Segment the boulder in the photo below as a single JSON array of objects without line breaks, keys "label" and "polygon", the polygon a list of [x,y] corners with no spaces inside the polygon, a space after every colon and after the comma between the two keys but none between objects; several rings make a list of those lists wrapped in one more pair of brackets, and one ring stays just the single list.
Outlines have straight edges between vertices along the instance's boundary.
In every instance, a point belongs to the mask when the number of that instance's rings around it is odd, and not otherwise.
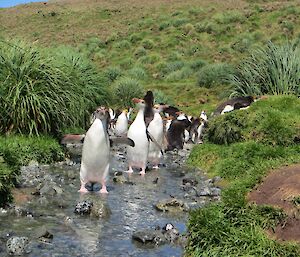
[{"label": "boulder", "polygon": [[140,242],[144,244],[150,243],[156,245],[160,245],[165,243],[165,238],[161,231],[157,230],[153,230],[147,229],[146,230],[135,232],[132,236],[133,240],[139,241]]},{"label": "boulder", "polygon": [[107,204],[106,204],[102,202],[97,202],[93,204],[91,211],[91,215],[92,217],[101,218],[107,218],[111,215],[111,211]]},{"label": "boulder", "polygon": [[189,209],[188,205],[182,201],[175,198],[170,199],[164,200],[163,200],[157,203],[155,206],[157,210],[165,212],[177,212],[188,211]]},{"label": "boulder", "polygon": [[90,215],[93,205],[93,202],[89,201],[85,201],[77,203],[76,207],[75,205],[74,213],[78,215]]},{"label": "boulder", "polygon": [[9,238],[6,244],[6,249],[8,254],[11,255],[19,256],[28,253],[28,250],[27,250],[29,243],[29,239],[26,237],[12,237],[10,238]]},{"label": "boulder", "polygon": [[198,183],[198,181],[196,179],[192,178],[183,178],[182,183],[184,185],[196,186]]}]

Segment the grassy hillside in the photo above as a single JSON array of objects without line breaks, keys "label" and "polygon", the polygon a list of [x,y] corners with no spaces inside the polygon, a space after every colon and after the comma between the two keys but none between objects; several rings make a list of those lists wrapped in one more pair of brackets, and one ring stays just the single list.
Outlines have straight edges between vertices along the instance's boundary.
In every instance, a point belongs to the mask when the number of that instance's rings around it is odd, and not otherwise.
[{"label": "grassy hillside", "polygon": [[[218,101],[229,94],[226,84],[218,75],[224,73],[248,54],[251,49],[258,45],[263,45],[270,40],[277,43],[284,42],[288,39],[299,39],[300,31],[300,3],[296,1],[259,1],[254,0],[220,1],[197,0],[179,1],[155,0],[146,1],[128,0],[115,2],[102,0],[96,1],[59,0],[46,3],[36,3],[8,9],[0,9],[0,34],[5,40],[17,37],[24,39],[37,45],[50,46],[56,46],[62,44],[70,45],[76,48],[95,62],[100,70],[117,70],[119,75],[136,78],[145,88],[161,90],[172,98],[183,109],[193,114],[198,114],[201,109],[211,110]],[[214,63],[226,63],[215,67]]]}]

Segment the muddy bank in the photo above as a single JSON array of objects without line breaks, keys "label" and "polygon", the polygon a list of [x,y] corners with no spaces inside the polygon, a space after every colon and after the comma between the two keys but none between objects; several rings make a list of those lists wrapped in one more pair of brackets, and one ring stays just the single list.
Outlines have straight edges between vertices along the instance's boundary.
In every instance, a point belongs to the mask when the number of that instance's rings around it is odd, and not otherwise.
[{"label": "muddy bank", "polygon": [[300,164],[280,168],[272,172],[265,178],[263,182],[254,189],[248,196],[248,200],[257,203],[259,206],[264,204],[271,205],[277,207],[282,208],[288,216],[285,222],[277,226],[274,231],[269,231],[270,235],[280,240],[286,241],[289,240],[296,241],[300,244],[300,203],[298,203],[296,199],[300,197]]}]

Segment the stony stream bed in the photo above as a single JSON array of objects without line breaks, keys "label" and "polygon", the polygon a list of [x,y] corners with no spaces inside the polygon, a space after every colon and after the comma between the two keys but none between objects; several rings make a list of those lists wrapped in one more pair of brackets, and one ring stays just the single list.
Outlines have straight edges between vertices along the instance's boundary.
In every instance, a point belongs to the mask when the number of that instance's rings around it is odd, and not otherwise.
[{"label": "stony stream bed", "polygon": [[[33,257],[90,256],[182,256],[186,237],[186,223],[188,216],[188,210],[201,207],[210,201],[219,200],[220,189],[214,186],[214,181],[220,178],[207,179],[199,169],[191,168],[184,164],[190,150],[184,149],[177,152],[165,154],[164,165],[158,170],[149,170],[144,177],[137,173],[130,175],[121,172],[127,169],[125,147],[114,148],[111,154],[111,166],[108,187],[109,195],[102,195],[96,192],[85,194],[78,193],[80,164],[74,160],[51,165],[40,165],[33,163],[29,166],[22,167],[19,182],[19,188],[15,190],[16,203],[7,209],[0,209],[0,256],[9,256],[9,253],[22,253],[27,252],[26,256]],[[165,240],[165,231],[172,224],[180,234]],[[95,184],[92,189],[99,190],[99,185]],[[87,215],[83,215],[82,207],[87,211]],[[78,212],[74,214],[75,206]],[[156,239],[163,236],[163,240]]]}]

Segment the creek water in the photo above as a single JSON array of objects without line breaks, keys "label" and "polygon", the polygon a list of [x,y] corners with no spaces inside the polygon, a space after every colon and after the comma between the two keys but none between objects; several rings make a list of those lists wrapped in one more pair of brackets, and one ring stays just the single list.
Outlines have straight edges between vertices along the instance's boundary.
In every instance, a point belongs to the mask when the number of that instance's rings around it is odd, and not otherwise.
[{"label": "creek water", "polygon": [[[36,230],[43,226],[47,228],[54,236],[52,241],[48,243],[42,243],[36,240],[31,240],[28,257],[91,256],[182,256],[183,252],[182,246],[167,244],[160,246],[146,245],[132,241],[132,235],[135,231],[163,226],[167,223],[171,223],[177,227],[181,233],[185,233],[188,214],[183,212],[171,213],[157,211],[153,206],[160,200],[174,197],[184,200],[191,208],[202,207],[210,198],[188,197],[186,193],[182,188],[182,178],[189,176],[196,176],[200,186],[205,186],[205,177],[201,175],[201,171],[189,168],[183,164],[188,154],[187,150],[184,154],[167,154],[164,159],[165,167],[147,172],[143,178],[137,172],[127,177],[129,183],[118,184],[111,181],[115,171],[123,171],[127,169],[126,157],[122,148],[112,151],[110,177],[108,185],[109,195],[102,195],[94,192],[83,195],[77,192],[79,188],[79,164],[73,165],[55,165],[47,167],[46,171],[41,172],[34,184],[43,183],[53,181],[62,188],[63,193],[56,196],[44,197],[31,195],[33,188],[21,188],[22,194],[28,194],[29,201],[25,201],[21,204],[32,211],[34,217],[6,216],[0,216],[1,222],[0,235],[8,235],[27,236],[31,239],[35,237]],[[85,199],[95,202],[104,202],[109,206],[111,213],[110,217],[99,219],[75,215],[74,210],[76,203]],[[6,256],[5,243],[0,246],[0,256]]]}]

